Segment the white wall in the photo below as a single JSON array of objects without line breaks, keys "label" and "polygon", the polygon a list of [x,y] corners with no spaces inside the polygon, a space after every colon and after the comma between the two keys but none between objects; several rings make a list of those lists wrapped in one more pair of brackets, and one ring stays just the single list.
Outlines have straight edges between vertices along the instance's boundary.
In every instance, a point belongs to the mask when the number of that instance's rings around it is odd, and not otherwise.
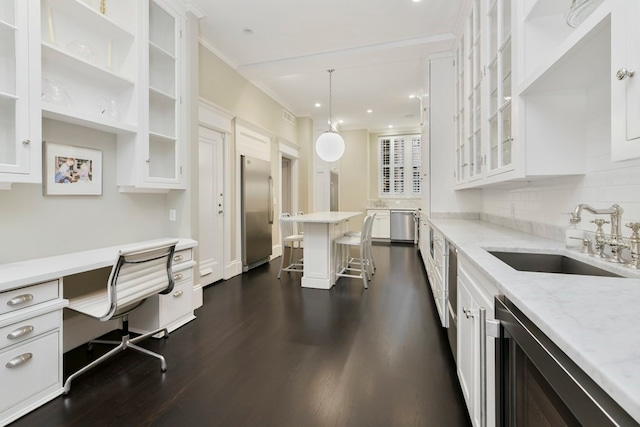
[{"label": "white wall", "polygon": [[0,264],[17,261],[161,237],[168,234],[168,211],[165,194],[120,194],[116,185],[116,139],[115,135],[49,120],[43,120],[43,139],[55,142],[103,150],[103,196],[43,196],[41,185],[27,184],[14,184],[10,191],[0,191],[0,234],[2,242],[0,246]]},{"label": "white wall", "polygon": [[[482,212],[503,217],[513,217],[524,220],[561,226],[568,225],[568,212],[573,210],[578,203],[587,203],[597,208],[606,208],[617,202],[624,208],[623,221],[640,220],[640,160],[613,163],[610,159],[611,124],[610,115],[610,88],[604,87],[587,93],[588,123],[584,148],[586,152],[586,172],[584,176],[553,179],[526,184],[525,186],[511,189],[483,189]],[[593,218],[589,213],[585,213],[580,227],[589,231],[596,228],[587,221]],[[626,237],[630,232],[626,227],[623,232]]]}]

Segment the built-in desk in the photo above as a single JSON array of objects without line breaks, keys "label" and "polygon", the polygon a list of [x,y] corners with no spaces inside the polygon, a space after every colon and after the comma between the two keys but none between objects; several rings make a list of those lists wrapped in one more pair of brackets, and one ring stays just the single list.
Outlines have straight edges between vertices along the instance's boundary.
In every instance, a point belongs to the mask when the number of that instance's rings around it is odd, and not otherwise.
[{"label": "built-in desk", "polygon": [[[0,425],[5,425],[61,394],[63,390],[63,330],[68,330],[63,324],[62,310],[68,305],[63,292],[63,283],[65,277],[113,266],[117,259],[119,250],[153,241],[110,247],[0,265]],[[131,330],[143,332],[165,327],[170,331],[195,318],[192,305],[193,271],[194,264],[192,250],[198,243],[190,239],[179,239],[172,263],[175,284],[173,293],[150,298],[144,306],[144,313],[136,313],[135,321],[131,318]]]},{"label": "built-in desk", "polygon": [[289,220],[304,224],[304,256],[302,286],[319,289],[330,289],[335,282],[336,265],[332,265],[333,255],[333,241],[344,234],[347,230],[347,221],[352,218],[361,215],[363,212],[318,212],[309,214],[290,217]]}]

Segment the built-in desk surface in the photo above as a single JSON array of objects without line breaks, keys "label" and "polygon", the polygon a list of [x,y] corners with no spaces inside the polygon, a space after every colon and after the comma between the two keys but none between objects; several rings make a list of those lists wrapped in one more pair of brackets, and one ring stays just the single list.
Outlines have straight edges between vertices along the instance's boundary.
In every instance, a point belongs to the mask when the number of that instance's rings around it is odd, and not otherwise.
[{"label": "built-in desk surface", "polygon": [[[2,292],[27,285],[46,281],[70,275],[97,269],[114,265],[118,255],[119,250],[169,239],[155,239],[149,241],[126,244],[48,257],[5,264],[0,264],[0,292]],[[197,246],[196,240],[182,238],[177,242],[176,251]]]}]

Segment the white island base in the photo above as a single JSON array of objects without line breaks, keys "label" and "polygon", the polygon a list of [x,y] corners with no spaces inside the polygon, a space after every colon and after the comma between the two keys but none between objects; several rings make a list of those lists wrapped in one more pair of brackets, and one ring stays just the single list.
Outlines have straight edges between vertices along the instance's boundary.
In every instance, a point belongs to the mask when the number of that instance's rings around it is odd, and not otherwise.
[{"label": "white island base", "polygon": [[361,215],[361,212],[319,212],[310,214],[291,217],[291,221],[304,223],[304,252],[303,275],[301,282],[302,287],[318,289],[330,289],[336,282],[336,265],[333,265],[333,241],[349,230],[349,219]]}]

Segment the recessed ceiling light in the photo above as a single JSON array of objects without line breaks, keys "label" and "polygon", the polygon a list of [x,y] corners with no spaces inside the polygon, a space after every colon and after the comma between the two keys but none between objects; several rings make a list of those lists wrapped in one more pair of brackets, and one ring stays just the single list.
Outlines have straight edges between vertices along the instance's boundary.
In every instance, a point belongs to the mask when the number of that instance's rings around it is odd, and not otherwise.
[{"label": "recessed ceiling light", "polygon": [[248,35],[253,35],[253,33],[254,33],[252,29],[248,28],[245,28],[242,30],[243,34]]},{"label": "recessed ceiling light", "polygon": [[414,94],[410,94],[409,97],[411,99],[413,99],[417,96]]},{"label": "recessed ceiling light", "polygon": [[322,104],[318,103],[313,104],[316,106],[314,107],[318,107],[317,108],[322,106],[320,105]]},{"label": "recessed ceiling light", "polygon": [[414,3],[420,2],[422,0],[413,0]]},{"label": "recessed ceiling light", "polygon": [[339,121],[338,119],[338,123],[342,124],[343,122],[344,124],[344,120],[340,119]]},{"label": "recessed ceiling light", "polygon": [[367,112],[367,113],[371,113],[374,111],[372,109],[368,109]]},{"label": "recessed ceiling light", "polygon": [[393,125],[389,125],[388,128],[393,128]]}]

